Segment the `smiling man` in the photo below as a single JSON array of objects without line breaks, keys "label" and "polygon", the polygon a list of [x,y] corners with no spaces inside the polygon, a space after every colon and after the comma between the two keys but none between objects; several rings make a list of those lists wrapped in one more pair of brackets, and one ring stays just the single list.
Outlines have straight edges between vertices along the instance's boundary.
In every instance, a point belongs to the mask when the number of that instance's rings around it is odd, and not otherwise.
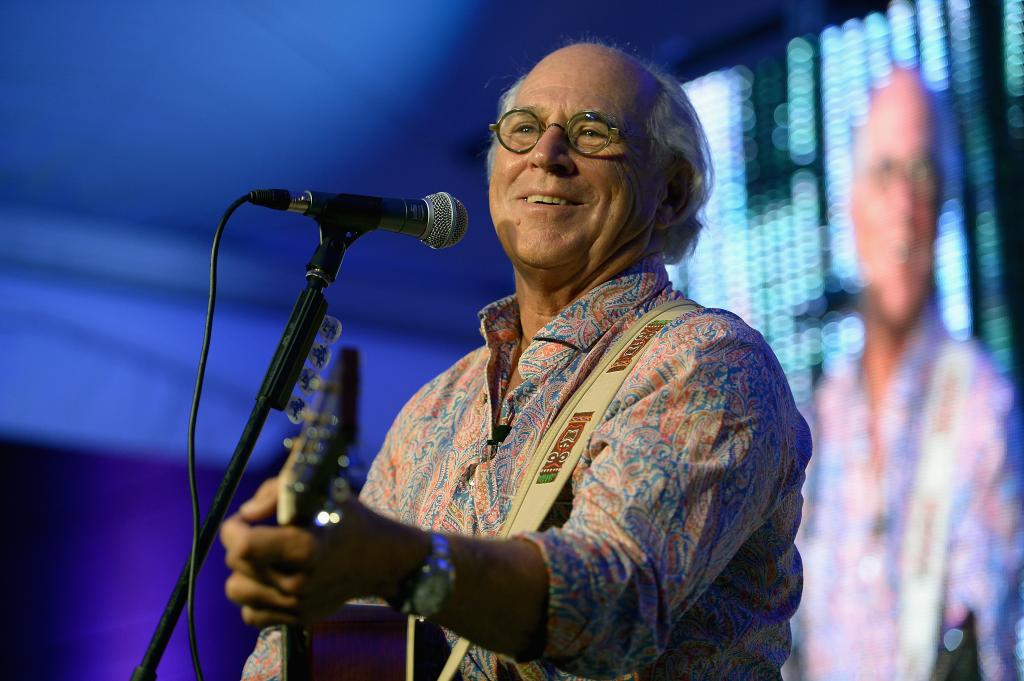
[{"label": "smiling man", "polygon": [[[862,355],[825,376],[816,390],[813,425],[816,453],[811,469],[800,548],[806,560],[806,592],[798,619],[801,625],[801,677],[807,681],[830,679],[963,679],[968,668],[988,681],[1017,679],[1014,649],[1022,650],[1020,579],[1024,555],[1024,523],[1020,461],[1020,415],[1014,408],[1014,389],[977,342],[952,340],[942,321],[934,291],[936,231],[943,200],[959,193],[948,116],[915,72],[896,68],[872,95],[866,119],[857,134],[850,201],[850,213],[864,288],[857,306],[864,324],[865,343]],[[948,672],[958,658],[960,676]]]},{"label": "smiling man", "polygon": [[[680,84],[617,50],[578,43],[548,55],[502,97],[489,160],[491,211],[495,229],[515,272],[515,294],[487,306],[480,315],[484,344],[421,389],[399,413],[358,500],[347,503],[343,522],[324,533],[256,525],[273,514],[276,486],[267,483],[221,530],[229,565],[228,596],[241,605],[244,621],[257,626],[308,621],[332,612],[352,597],[378,597],[434,621],[474,642],[460,668],[463,679],[686,678],[776,679],[790,649],[789,618],[797,606],[801,585],[800,561],[793,544],[810,441],[778,363],[762,338],[731,313],[696,306],[656,332],[584,445],[580,461],[540,530],[498,539],[535,448],[562,408],[619,338],[645,313],[680,296],[672,290],[664,266],[691,250],[699,230],[698,213],[708,193],[706,142]],[[276,638],[268,628],[247,667],[248,679],[277,678]]]}]

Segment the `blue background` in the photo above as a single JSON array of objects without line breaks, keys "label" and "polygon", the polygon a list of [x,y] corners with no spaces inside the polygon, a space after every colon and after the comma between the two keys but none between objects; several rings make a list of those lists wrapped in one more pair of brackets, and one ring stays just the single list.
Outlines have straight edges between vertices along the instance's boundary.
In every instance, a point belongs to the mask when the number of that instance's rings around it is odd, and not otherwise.
[{"label": "blue background", "polygon": [[[823,26],[827,1],[762,0],[722,3],[519,2],[214,2],[140,3],[6,2],[0,11],[0,434],[7,462],[5,585],[14,606],[7,614],[16,631],[5,679],[126,679],[141,657],[188,549],[190,528],[184,467],[185,429],[206,304],[209,250],[214,225],[228,202],[254,188],[273,187],[408,197],[446,190],[461,198],[470,212],[470,232],[458,247],[436,253],[401,235],[370,234],[354,246],[328,296],[332,313],[344,323],[343,343],[359,347],[363,358],[359,456],[371,459],[395,413],[418,386],[479,343],[475,312],[511,290],[511,274],[488,221],[484,154],[498,94],[538,58],[568,38],[596,35],[690,76],[769,54],[779,57],[788,38]],[[316,224],[305,218],[245,206],[229,224],[222,249],[219,305],[198,434],[201,494],[205,508],[252,405],[253,397],[303,280],[304,264],[317,243]],[[223,553],[215,546],[199,581],[198,632],[207,679],[236,676],[254,637],[223,597]],[[253,457],[241,495],[276,469],[291,423],[273,413]],[[159,679],[192,678],[181,625],[160,669]],[[833,11],[860,16],[884,3],[833,2]]]}]

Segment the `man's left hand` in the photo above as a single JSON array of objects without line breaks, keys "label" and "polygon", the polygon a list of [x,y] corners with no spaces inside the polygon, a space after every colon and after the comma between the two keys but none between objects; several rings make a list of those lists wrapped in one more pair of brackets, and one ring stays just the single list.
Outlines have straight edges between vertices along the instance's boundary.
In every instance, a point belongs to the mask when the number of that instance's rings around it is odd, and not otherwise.
[{"label": "man's left hand", "polygon": [[396,589],[400,575],[390,563],[397,557],[394,543],[389,551],[385,544],[398,528],[408,530],[374,513],[354,499],[342,504],[342,523],[315,530],[299,527],[258,524],[273,516],[277,499],[277,480],[271,479],[264,483],[254,496],[222,524],[221,539],[226,551],[226,563],[232,571],[224,587],[228,598],[240,606],[243,620],[249,625],[263,627],[278,624],[298,624],[326,616],[354,597],[373,595],[390,596]]}]

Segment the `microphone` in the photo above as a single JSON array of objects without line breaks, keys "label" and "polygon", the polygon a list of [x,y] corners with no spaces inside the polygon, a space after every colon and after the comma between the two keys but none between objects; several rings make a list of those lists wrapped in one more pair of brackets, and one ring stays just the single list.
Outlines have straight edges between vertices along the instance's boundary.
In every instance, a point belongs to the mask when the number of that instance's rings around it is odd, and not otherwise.
[{"label": "microphone", "polygon": [[492,426],[492,434],[491,438],[487,440],[487,444],[496,448],[504,442],[511,430],[511,424],[499,424]]},{"label": "microphone", "polygon": [[260,206],[302,214],[314,218],[321,224],[338,226],[362,232],[378,229],[412,235],[435,250],[455,245],[463,236],[468,224],[468,215],[462,203],[452,195],[444,192],[429,195],[422,199],[399,199],[343,194],[329,194],[307,190],[298,194],[282,189],[252,190],[247,197],[249,202]]}]

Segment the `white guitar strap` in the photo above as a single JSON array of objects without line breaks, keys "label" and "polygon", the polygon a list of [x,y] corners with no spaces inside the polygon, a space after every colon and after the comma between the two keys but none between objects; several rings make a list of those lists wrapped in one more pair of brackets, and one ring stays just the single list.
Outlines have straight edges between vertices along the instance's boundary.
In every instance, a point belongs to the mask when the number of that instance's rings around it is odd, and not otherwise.
[{"label": "white guitar strap", "polygon": [[943,593],[946,576],[956,452],[968,395],[972,364],[967,348],[959,343],[947,343],[936,362],[929,388],[924,416],[920,458],[917,468],[902,545],[899,635],[898,678],[910,681],[923,681],[929,678],[937,653],[943,606]]},{"label": "white guitar strap", "polygon": [[[518,533],[537,530],[570,477],[594,429],[600,422],[614,396],[641,356],[648,343],[668,322],[697,307],[691,300],[672,300],[652,310],[636,321],[612,347],[562,409],[554,422],[547,430],[531,456],[525,478],[512,503],[512,508],[500,534],[503,538]],[[452,681],[471,643],[467,639],[460,637],[437,681]],[[411,664],[407,669],[407,681],[412,681]]]}]

